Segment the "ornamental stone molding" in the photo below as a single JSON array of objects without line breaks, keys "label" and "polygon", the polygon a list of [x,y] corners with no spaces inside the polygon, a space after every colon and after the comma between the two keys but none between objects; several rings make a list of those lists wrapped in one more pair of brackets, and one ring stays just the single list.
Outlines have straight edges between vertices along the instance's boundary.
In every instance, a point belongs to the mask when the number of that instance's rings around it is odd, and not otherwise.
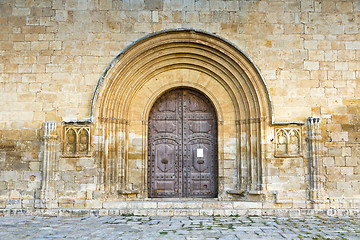
[{"label": "ornamental stone molding", "polygon": [[[218,137],[219,145],[218,153],[219,159],[219,197],[226,197],[225,189],[235,192],[262,191],[263,144],[266,138],[264,128],[272,123],[272,109],[270,96],[266,85],[258,69],[248,56],[232,44],[218,36],[200,31],[181,29],[175,29],[156,33],[146,36],[129,46],[113,60],[100,79],[94,94],[90,119],[94,121],[97,130],[95,134],[99,144],[99,151],[96,155],[100,156],[101,179],[99,183],[99,188],[112,192],[136,189],[142,197],[147,197],[146,178],[148,129],[147,122],[150,110],[155,101],[164,93],[172,89],[185,87],[194,89],[204,94],[214,105],[220,125]],[[231,162],[235,164],[237,170],[224,168]],[[228,180],[227,176],[234,176],[236,181]]]}]

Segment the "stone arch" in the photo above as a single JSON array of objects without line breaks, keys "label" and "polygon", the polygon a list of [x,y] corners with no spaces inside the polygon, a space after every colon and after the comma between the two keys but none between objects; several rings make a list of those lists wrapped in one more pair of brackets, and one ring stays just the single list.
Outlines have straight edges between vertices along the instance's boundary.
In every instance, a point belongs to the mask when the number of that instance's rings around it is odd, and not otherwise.
[{"label": "stone arch", "polygon": [[[142,195],[146,188],[137,183],[135,188],[132,179],[133,160],[146,166],[146,148],[133,145],[133,137],[139,135],[139,145],[146,146],[146,121],[152,104],[162,92],[175,87],[191,87],[205,93],[213,102],[218,113],[219,126],[219,166],[226,176],[224,168],[225,160],[229,158],[236,162],[237,168],[235,172],[236,183],[230,186],[219,183],[219,190],[234,188],[245,191],[262,190],[262,143],[265,139],[264,128],[272,122],[272,111],[270,95],[266,85],[258,69],[249,57],[231,43],[215,35],[199,31],[182,29],[176,29],[151,34],[137,41],[128,47],[113,60],[100,79],[94,93],[91,109],[91,118],[96,124],[96,134],[98,138],[99,164],[101,168],[101,180],[98,187],[110,190],[130,190],[137,188]],[[229,151],[223,147],[229,139],[233,139],[234,156],[227,157]],[[142,184],[146,186],[146,169],[142,167]],[[226,137],[228,129],[232,129],[231,137]]]}]

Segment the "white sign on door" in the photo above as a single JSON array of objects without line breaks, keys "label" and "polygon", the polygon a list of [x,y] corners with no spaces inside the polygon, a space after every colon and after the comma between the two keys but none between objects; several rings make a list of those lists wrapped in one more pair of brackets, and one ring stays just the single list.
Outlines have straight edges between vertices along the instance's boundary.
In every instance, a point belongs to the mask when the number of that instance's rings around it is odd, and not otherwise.
[{"label": "white sign on door", "polygon": [[203,148],[198,148],[197,151],[197,156],[198,158],[202,158],[203,156]]}]

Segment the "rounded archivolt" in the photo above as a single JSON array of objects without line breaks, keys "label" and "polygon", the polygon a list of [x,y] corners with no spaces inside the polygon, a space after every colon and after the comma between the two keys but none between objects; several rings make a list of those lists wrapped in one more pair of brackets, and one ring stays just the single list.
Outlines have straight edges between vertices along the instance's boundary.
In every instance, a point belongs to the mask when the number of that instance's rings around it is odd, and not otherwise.
[{"label": "rounded archivolt", "polygon": [[[224,167],[225,157],[237,164],[232,179],[236,178],[237,182],[230,186],[219,183],[219,196],[226,194],[221,189],[232,188],[236,187],[242,191],[262,190],[262,143],[265,138],[263,128],[271,123],[272,117],[271,103],[268,90],[259,71],[252,61],[241,51],[229,42],[217,36],[199,31],[179,29],[159,32],[147,36],[137,41],[124,50],[109,66],[101,78],[95,91],[92,104],[91,120],[96,120],[99,163],[101,167],[100,189],[116,190],[133,189],[135,185],[140,186],[142,196],[146,196],[147,152],[146,141],[148,134],[146,126],[152,104],[156,99],[169,90],[179,88],[191,88],[203,94],[213,102],[217,116],[219,144],[218,152],[219,162],[219,179],[229,176]],[[134,164],[141,162],[141,166]],[[140,178],[143,182],[139,184]]]},{"label": "rounded archivolt", "polygon": [[127,119],[129,103],[147,80],[160,73],[174,69],[192,69],[208,74],[221,83],[231,97],[235,107],[237,120],[253,118],[266,118],[266,121],[271,122],[272,113],[271,102],[268,90],[257,67],[243,52],[227,41],[217,36],[199,31],[179,29],[159,32],[147,36],[137,41],[124,50],[120,55],[116,57],[100,79],[94,94],[91,108],[91,120],[94,114],[102,118]]}]

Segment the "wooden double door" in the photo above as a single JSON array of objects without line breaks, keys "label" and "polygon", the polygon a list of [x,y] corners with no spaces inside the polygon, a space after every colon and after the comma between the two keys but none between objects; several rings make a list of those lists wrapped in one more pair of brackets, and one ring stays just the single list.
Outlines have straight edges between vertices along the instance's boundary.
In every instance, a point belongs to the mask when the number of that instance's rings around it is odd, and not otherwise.
[{"label": "wooden double door", "polygon": [[156,198],[194,198],[198,197],[211,198],[217,197],[218,181],[217,126],[217,119],[214,107],[210,101],[205,96],[198,92],[191,89],[182,89],[173,90],[162,95],[155,103],[150,113],[149,120],[148,163],[148,189],[149,197]]}]

